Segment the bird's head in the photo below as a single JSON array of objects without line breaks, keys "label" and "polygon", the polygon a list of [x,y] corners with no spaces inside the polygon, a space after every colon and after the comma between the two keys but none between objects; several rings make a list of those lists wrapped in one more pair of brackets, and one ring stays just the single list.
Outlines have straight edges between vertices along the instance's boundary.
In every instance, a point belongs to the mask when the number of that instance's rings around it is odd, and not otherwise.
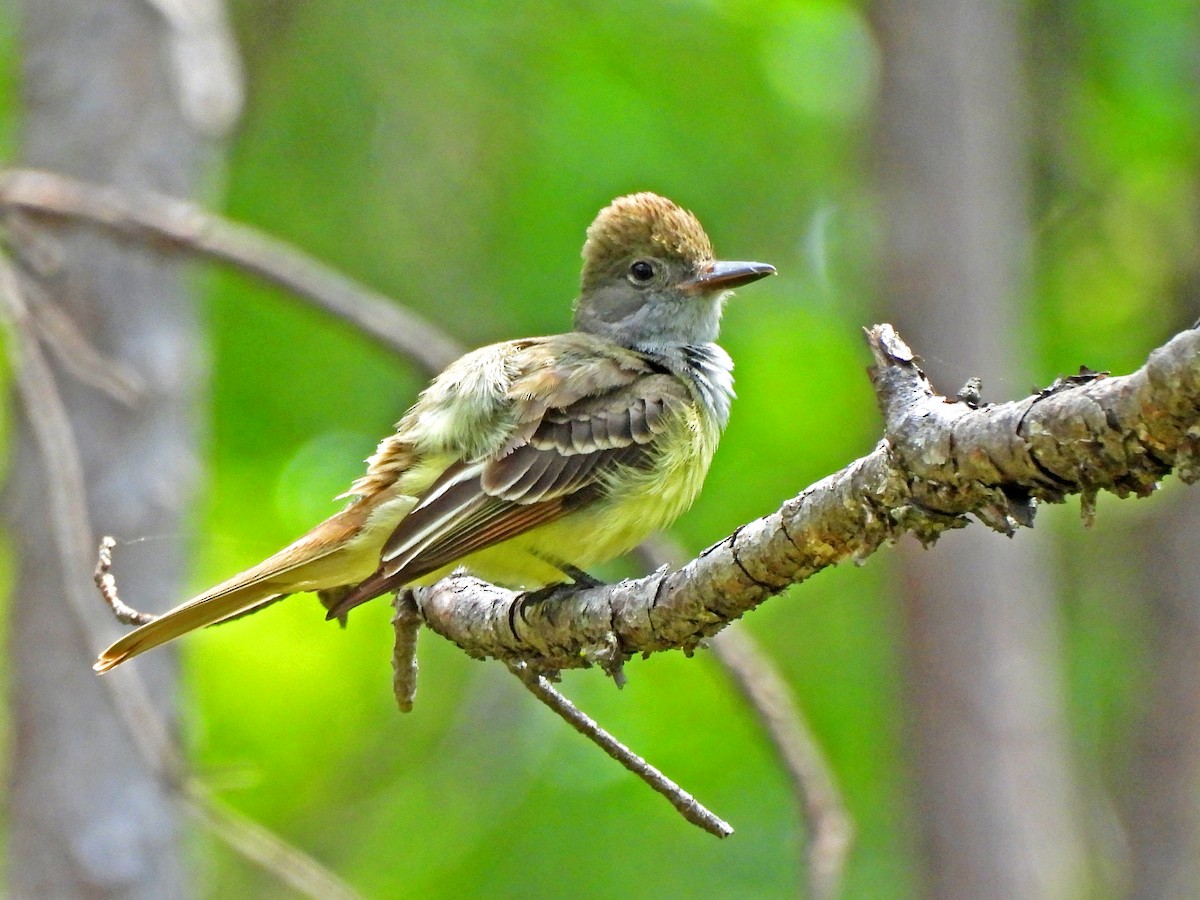
[{"label": "bird's head", "polygon": [[723,301],[730,290],[774,273],[776,269],[764,263],[716,261],[710,241],[696,217],[664,197],[644,192],[618,198],[602,210],[589,228],[583,250],[581,292],[575,306],[575,329],[600,335],[628,347],[647,347],[710,342],[717,338]]}]

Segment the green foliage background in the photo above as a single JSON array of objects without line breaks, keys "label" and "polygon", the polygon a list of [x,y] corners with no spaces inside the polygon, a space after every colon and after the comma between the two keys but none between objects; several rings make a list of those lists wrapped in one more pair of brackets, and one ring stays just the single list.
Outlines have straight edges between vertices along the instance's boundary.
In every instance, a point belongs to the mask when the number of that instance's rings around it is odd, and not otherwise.
[{"label": "green foliage background", "polygon": [[[774,262],[781,276],[743,291],[727,309],[723,341],[736,360],[740,398],[704,494],[675,532],[695,551],[872,448],[879,431],[859,328],[873,321],[876,221],[871,188],[870,131],[880,63],[862,10],[854,5],[726,0],[547,4],[237,0],[233,12],[248,71],[249,101],[218,196],[228,214],[290,241],[426,315],[468,345],[568,328],[585,225],[613,195],[652,188],[697,211],[722,255]],[[324,622],[314,599],[299,599],[185,641],[187,733],[200,767],[230,802],[317,856],[370,896],[527,896],[786,897],[797,891],[802,832],[785,777],[756,725],[711,657],[670,654],[631,664],[623,692],[594,672],[568,674],[564,687],[582,706],[738,828],[724,843],[686,826],[671,809],[544,710],[500,667],[473,662],[429,634],[421,642],[421,685],[414,713],[398,715],[391,694],[389,609],[383,601],[361,609],[344,633]],[[1175,327],[1196,317],[1197,176],[1196,25],[1188,2],[1163,3],[1138,11],[1114,1],[1029,9],[1035,171],[1031,241],[1036,263],[1028,294],[1040,382],[1082,363],[1126,372]],[[229,271],[201,270],[212,329],[211,483],[197,521],[197,589],[257,560],[321,519],[425,381],[424,375],[280,293]],[[834,571],[768,604],[746,620],[790,679],[830,757],[858,830],[845,896],[895,898],[914,896],[914,839],[904,757],[904,678],[886,552],[859,568]],[[1078,757],[1100,780],[1117,768],[1136,702],[1142,651],[1121,573],[1080,560],[1118,545],[1153,504],[1102,503],[1098,531],[1080,536],[1073,509],[1048,511],[1031,539],[1060,542],[1070,693]],[[205,840],[196,847],[213,895],[282,895],[282,887]],[[4,90],[12,107],[15,46],[4,40]],[[992,400],[1023,394],[1023,383],[987,386]],[[12,116],[3,116],[0,140],[13,147]],[[154,554],[153,536],[120,552]]]}]

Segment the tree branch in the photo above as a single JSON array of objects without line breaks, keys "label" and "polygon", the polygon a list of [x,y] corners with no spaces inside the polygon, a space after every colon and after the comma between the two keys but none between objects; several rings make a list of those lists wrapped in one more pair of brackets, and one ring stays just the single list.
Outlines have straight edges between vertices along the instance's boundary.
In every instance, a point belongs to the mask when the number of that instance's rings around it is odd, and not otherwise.
[{"label": "tree branch", "polygon": [[889,325],[879,325],[866,333],[875,361],[871,376],[885,421],[885,437],[873,452],[809,487],[772,514],[746,524],[677,571],[590,589],[565,588],[543,603],[460,574],[414,592],[424,623],[474,657],[522,662],[543,673],[598,664],[612,675],[632,656],[680,648],[689,654],[704,640],[768,598],[838,562],[864,559],[907,532],[930,544],[946,529],[966,526],[970,514],[1006,535],[1032,522],[1036,501],[1061,502],[1070,494],[1081,494],[1086,522],[1098,491],[1146,496],[1173,467],[1187,484],[1200,478],[1200,330],[1185,331],[1151,354],[1143,368],[1123,378],[1086,375],[1063,380],[1024,400],[980,408],[940,396],[933,389],[909,349]]}]

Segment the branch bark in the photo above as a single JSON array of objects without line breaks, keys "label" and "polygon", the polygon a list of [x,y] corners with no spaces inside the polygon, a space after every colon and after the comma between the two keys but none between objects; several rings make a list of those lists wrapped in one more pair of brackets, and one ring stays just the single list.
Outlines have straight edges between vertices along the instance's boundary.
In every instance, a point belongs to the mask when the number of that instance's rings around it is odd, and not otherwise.
[{"label": "branch bark", "polygon": [[1146,497],[1172,468],[1188,484],[1200,478],[1200,330],[1185,331],[1151,354],[1143,368],[1123,378],[1087,375],[1063,380],[1023,400],[980,408],[936,394],[910,349],[887,324],[870,328],[867,338],[876,362],[870,373],[885,421],[885,437],[873,452],[801,492],[775,512],[743,526],[679,570],[589,589],[563,588],[547,603],[458,574],[414,593],[424,623],[474,657],[524,663],[542,673],[598,665],[614,676],[633,655],[680,649],[690,654],[702,641],[770,597],[836,563],[864,559],[907,532],[929,545],[947,530],[966,526],[970,515],[1005,535],[1032,523],[1036,502],[1063,502],[1069,495],[1080,494],[1086,523],[1099,490]]}]

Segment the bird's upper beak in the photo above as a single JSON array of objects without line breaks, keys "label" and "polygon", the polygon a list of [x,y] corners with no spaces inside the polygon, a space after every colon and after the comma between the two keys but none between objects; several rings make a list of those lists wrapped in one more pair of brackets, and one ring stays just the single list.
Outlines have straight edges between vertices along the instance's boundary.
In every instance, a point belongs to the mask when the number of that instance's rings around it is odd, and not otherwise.
[{"label": "bird's upper beak", "polygon": [[776,273],[775,267],[765,263],[741,261],[713,261],[704,265],[696,276],[683,282],[680,286],[685,293],[707,292],[732,289],[747,284]]}]

